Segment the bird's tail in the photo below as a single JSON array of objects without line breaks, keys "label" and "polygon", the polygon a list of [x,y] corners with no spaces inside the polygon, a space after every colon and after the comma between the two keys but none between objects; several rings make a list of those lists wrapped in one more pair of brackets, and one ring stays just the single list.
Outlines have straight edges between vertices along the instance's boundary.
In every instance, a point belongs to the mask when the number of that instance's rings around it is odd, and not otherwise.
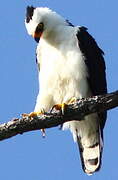
[{"label": "bird's tail", "polygon": [[103,134],[100,132],[102,131],[98,124],[97,125],[98,119],[97,117],[96,119],[96,114],[92,114],[92,115],[86,117],[85,121],[77,122],[75,121],[71,122],[67,122],[63,124],[63,130],[66,129],[70,129],[71,132],[73,136],[74,141],[77,142],[79,148],[81,161],[84,172],[90,175],[99,170],[101,165],[101,160],[103,145]]},{"label": "bird's tail", "polygon": [[81,138],[77,137],[77,141],[80,153],[81,163],[82,163],[82,167],[85,173],[89,174],[87,175],[92,175],[92,174],[100,169],[101,164],[102,148],[103,147],[102,142],[100,139],[99,142],[93,145],[94,146],[86,147],[83,143],[82,145]]}]

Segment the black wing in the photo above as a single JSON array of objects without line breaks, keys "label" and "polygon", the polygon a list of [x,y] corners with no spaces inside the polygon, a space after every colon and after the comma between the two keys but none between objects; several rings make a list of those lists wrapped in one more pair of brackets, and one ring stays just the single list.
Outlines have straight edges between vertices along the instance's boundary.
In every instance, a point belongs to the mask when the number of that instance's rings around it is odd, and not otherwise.
[{"label": "black wing", "polygon": [[[79,27],[77,34],[78,42],[80,49],[82,52],[85,58],[85,64],[87,65],[89,77],[88,78],[88,82],[93,95],[101,95],[107,93],[106,75],[105,71],[106,67],[105,66],[105,62],[103,57],[104,53],[98,46],[94,38],[87,32],[87,28],[83,27]],[[104,126],[106,119],[107,113],[106,111],[102,113],[99,113],[100,120],[101,120],[100,124],[102,129],[104,128]]]}]

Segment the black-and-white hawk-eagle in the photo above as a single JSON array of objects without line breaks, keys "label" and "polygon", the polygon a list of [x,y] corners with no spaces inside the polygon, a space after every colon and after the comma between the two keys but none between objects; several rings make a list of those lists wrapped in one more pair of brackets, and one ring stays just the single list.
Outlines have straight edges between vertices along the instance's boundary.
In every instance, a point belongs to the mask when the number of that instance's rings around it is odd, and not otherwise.
[{"label": "black-and-white hawk-eagle", "polygon": [[[105,64],[103,56],[104,55],[103,51],[99,48],[94,38],[88,33],[87,28],[75,26],[58,14],[50,9],[46,7],[38,7],[28,6],[26,14],[25,23],[28,34],[33,36],[33,37],[38,43],[36,51],[37,57],[37,61],[40,72],[39,78],[40,88],[39,93],[37,97],[36,105],[34,110],[35,114],[39,114],[43,110],[48,111],[56,104],[62,104],[71,102],[75,98],[84,98],[92,96],[97,95],[105,94],[107,92],[106,77],[105,68]],[[103,129],[105,124],[106,118],[106,111],[104,112],[91,114],[84,117],[84,121],[75,121],[67,122],[63,124],[63,129],[70,129],[74,139],[78,143],[83,170],[88,174],[92,174],[100,169],[102,152],[103,148]]]}]

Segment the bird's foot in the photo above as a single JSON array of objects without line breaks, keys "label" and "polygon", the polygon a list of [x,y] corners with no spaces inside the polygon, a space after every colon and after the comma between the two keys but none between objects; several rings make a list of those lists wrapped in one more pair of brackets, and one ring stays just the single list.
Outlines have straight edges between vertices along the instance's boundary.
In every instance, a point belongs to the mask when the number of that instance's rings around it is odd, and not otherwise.
[{"label": "bird's foot", "polygon": [[39,111],[41,112],[32,112],[28,114],[27,113],[23,113],[22,115],[23,117],[27,117],[31,118],[44,114],[44,111]]},{"label": "bird's foot", "polygon": [[[32,112],[28,114],[26,113],[22,114],[23,117],[27,117],[32,118],[36,117],[40,115],[43,115],[44,113],[43,109],[42,111],[36,112]],[[42,135],[42,137],[45,137],[46,136],[45,129],[41,129]]]},{"label": "bird's foot", "polygon": [[67,105],[71,104],[75,102],[76,102],[77,98],[75,97],[72,98],[65,103],[59,104],[54,105],[51,110],[51,113],[53,109],[60,110],[61,110],[61,111],[64,116],[64,113],[66,109]]},{"label": "bird's foot", "polygon": [[66,103],[61,103],[63,104],[57,104],[52,107],[51,112],[53,109],[60,110],[64,116],[65,109],[67,105]]}]

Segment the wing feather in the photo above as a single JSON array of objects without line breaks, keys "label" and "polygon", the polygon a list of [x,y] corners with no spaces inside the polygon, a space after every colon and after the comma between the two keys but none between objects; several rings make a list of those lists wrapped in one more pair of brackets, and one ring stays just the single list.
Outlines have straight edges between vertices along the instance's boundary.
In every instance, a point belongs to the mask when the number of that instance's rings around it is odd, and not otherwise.
[{"label": "wing feather", "polygon": [[[78,43],[81,50],[85,58],[85,63],[87,67],[89,76],[88,78],[88,82],[93,95],[101,95],[107,93],[106,73],[105,71],[106,69],[105,65],[104,56],[103,58],[104,53],[98,46],[94,38],[87,32],[87,28],[85,27],[79,27],[77,34]],[[106,111],[102,113],[99,113],[100,120],[100,124],[102,129],[104,128],[104,126],[106,119],[107,113]]]}]

